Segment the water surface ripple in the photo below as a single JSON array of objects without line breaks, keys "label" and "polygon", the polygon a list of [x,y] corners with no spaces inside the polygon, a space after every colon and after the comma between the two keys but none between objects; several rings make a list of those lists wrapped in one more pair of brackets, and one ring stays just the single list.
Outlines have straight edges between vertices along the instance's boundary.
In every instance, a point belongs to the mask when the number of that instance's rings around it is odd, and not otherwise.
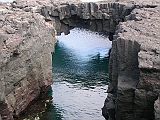
[{"label": "water surface ripple", "polygon": [[58,41],[56,46],[55,53],[53,56],[53,76],[54,82],[52,86],[53,106],[46,112],[46,116],[50,116],[47,120],[104,120],[101,114],[101,110],[104,101],[107,95],[106,90],[107,92],[108,76],[108,52],[111,47],[111,42],[105,37],[97,33],[93,32],[83,29],[76,28],[70,31],[72,32],[68,35],[62,35],[57,37]]}]

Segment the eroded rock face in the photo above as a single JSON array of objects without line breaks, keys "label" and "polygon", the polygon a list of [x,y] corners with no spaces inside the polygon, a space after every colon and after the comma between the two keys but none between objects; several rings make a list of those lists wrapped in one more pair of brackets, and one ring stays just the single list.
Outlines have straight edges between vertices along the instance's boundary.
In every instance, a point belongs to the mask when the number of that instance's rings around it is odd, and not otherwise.
[{"label": "eroded rock face", "polygon": [[[115,108],[111,108],[115,110],[115,118],[110,118],[108,119],[125,120],[152,120],[155,118],[154,114],[154,102],[156,106],[157,106],[158,102],[157,98],[160,91],[160,52],[159,54],[160,48],[160,32],[159,34],[160,28],[160,16],[159,11],[160,13],[160,8],[157,4],[157,8],[144,8],[134,9],[130,15],[126,17],[127,21],[119,24],[113,42],[113,46],[111,54],[110,65],[110,72],[111,84],[109,88],[108,92],[113,94],[114,97],[109,101],[113,101]],[[157,118],[159,109],[160,108],[156,107],[156,116]],[[103,109],[107,109],[109,113],[110,107],[104,106]]]},{"label": "eroded rock face", "polygon": [[[83,20],[82,24],[85,23],[87,23],[83,26],[89,26],[88,28],[91,30],[99,32],[107,32],[105,33],[112,32],[113,34],[114,30],[115,32],[116,26],[119,22],[124,20],[125,16],[129,14],[134,8],[135,6],[134,4],[126,3],[120,3],[114,2],[116,3],[109,2],[99,3],[83,3],[71,4],[67,3],[59,5],[55,5],[49,6],[49,5],[42,7],[41,15],[45,16],[46,20],[51,21],[55,21],[55,18],[60,20],[60,24],[61,23],[58,29],[62,26],[64,26],[63,24],[67,25],[68,26],[68,30],[70,30],[69,26],[70,27],[74,27]],[[57,31],[58,32],[64,32],[62,28],[61,31]]]},{"label": "eroded rock face", "polygon": [[27,107],[29,103],[37,97],[42,91],[47,89],[47,87],[51,85],[52,81],[52,64],[51,53],[54,50],[55,38],[53,26],[52,24],[45,22],[44,17],[39,14],[35,13],[26,12],[18,9],[12,9],[11,7],[7,7],[1,4],[0,9],[0,74],[0,114],[2,118],[8,120],[13,119],[13,115],[17,115]]}]

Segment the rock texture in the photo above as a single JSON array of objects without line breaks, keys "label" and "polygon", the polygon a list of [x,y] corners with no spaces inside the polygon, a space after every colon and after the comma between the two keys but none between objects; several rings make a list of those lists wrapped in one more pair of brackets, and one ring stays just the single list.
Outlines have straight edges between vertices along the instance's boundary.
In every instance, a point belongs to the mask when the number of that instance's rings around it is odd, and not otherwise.
[{"label": "rock texture", "polygon": [[[159,98],[157,101],[158,95],[160,92],[160,35],[159,30],[160,32],[160,25],[159,27],[160,19],[160,8],[158,3],[156,6],[140,5],[144,8],[137,8],[132,11],[130,15],[126,17],[126,22],[120,23],[117,28],[117,30],[114,37],[113,44],[110,61],[110,75],[111,83],[108,90],[109,94],[104,106],[103,110],[104,116],[110,120],[114,119],[119,120],[151,120],[155,119],[158,120],[159,112]],[[110,116],[112,111],[116,111],[114,115]],[[111,102],[113,106],[108,106]],[[154,111],[156,112],[154,117]],[[154,103],[155,105],[155,111],[154,108]],[[112,98],[109,97],[112,95]]]},{"label": "rock texture", "polygon": [[109,120],[160,120],[160,104],[159,100],[160,86],[160,8],[160,0],[111,0],[95,3],[80,3],[80,1],[73,1],[67,0],[63,3],[53,0],[17,0],[10,4],[0,4],[0,86],[0,119],[9,120],[16,116],[27,107],[29,103],[37,97],[43,89],[48,87],[52,83],[51,79],[51,53],[54,49],[55,39],[55,31],[57,35],[62,33],[69,34],[69,30],[79,25],[82,25],[94,31],[109,33],[109,38],[113,41],[110,59],[109,73],[111,82],[108,91],[108,96],[102,109],[104,117]]},{"label": "rock texture", "polygon": [[54,50],[55,38],[53,26],[49,23],[45,22],[44,17],[36,13],[26,12],[19,9],[14,9],[8,5],[2,4],[0,6],[0,114],[3,120],[10,120],[14,118],[12,117],[17,115],[27,107],[31,101],[35,99],[42,91],[47,89],[47,87],[51,85],[52,81],[52,70],[51,53]]},{"label": "rock texture", "polygon": [[[102,2],[98,3],[82,3],[72,4],[66,3],[58,6],[53,4],[52,6],[46,6],[42,7],[41,12],[42,15],[45,16],[46,20],[53,20],[57,22],[59,22],[55,20],[55,16],[59,21],[60,19],[58,27],[56,28],[57,32],[64,32],[69,33],[70,28],[68,27],[73,27],[77,26],[78,23],[84,24],[84,26],[89,28],[91,30],[101,32],[107,32],[105,33],[112,32],[113,34],[114,30],[115,32],[116,26],[120,21],[124,21],[125,16],[126,16],[133,10],[135,6],[133,4],[127,3],[121,3],[103,2],[105,3]],[[64,24],[65,26],[66,24],[65,28],[68,29],[68,32],[64,31]]]}]

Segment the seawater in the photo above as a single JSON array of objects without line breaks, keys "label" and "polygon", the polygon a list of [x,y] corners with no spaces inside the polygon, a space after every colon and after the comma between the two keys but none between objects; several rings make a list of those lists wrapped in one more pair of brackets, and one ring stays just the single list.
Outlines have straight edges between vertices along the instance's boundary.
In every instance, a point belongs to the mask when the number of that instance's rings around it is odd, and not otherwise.
[{"label": "seawater", "polygon": [[55,54],[53,54],[53,78],[54,82],[52,86],[53,107],[52,105],[46,113],[47,118],[45,119],[52,120],[105,120],[101,114],[101,109],[107,95],[106,91],[108,86],[108,63],[109,61],[108,56],[109,50],[111,47],[111,42],[105,37],[95,32],[92,32],[88,30],[76,28],[71,30],[69,35],[65,35],[57,36],[58,41],[55,50]]}]

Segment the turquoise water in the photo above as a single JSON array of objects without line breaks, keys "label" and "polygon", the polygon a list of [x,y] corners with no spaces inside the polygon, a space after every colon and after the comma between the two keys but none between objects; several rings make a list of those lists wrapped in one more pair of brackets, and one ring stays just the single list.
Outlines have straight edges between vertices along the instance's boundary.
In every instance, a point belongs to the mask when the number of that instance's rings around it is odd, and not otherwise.
[{"label": "turquoise water", "polygon": [[[107,95],[106,90],[107,92],[108,76],[108,53],[111,46],[111,42],[105,37],[97,33],[82,29],[76,28],[72,30],[70,34],[66,36],[62,34],[62,35],[57,37],[58,42],[56,46],[55,53],[53,56],[53,76],[54,82],[52,86],[53,105],[49,114],[57,113],[53,115],[52,120],[104,120],[101,114],[101,110],[104,101]],[[46,116],[52,116],[48,115]]]}]

